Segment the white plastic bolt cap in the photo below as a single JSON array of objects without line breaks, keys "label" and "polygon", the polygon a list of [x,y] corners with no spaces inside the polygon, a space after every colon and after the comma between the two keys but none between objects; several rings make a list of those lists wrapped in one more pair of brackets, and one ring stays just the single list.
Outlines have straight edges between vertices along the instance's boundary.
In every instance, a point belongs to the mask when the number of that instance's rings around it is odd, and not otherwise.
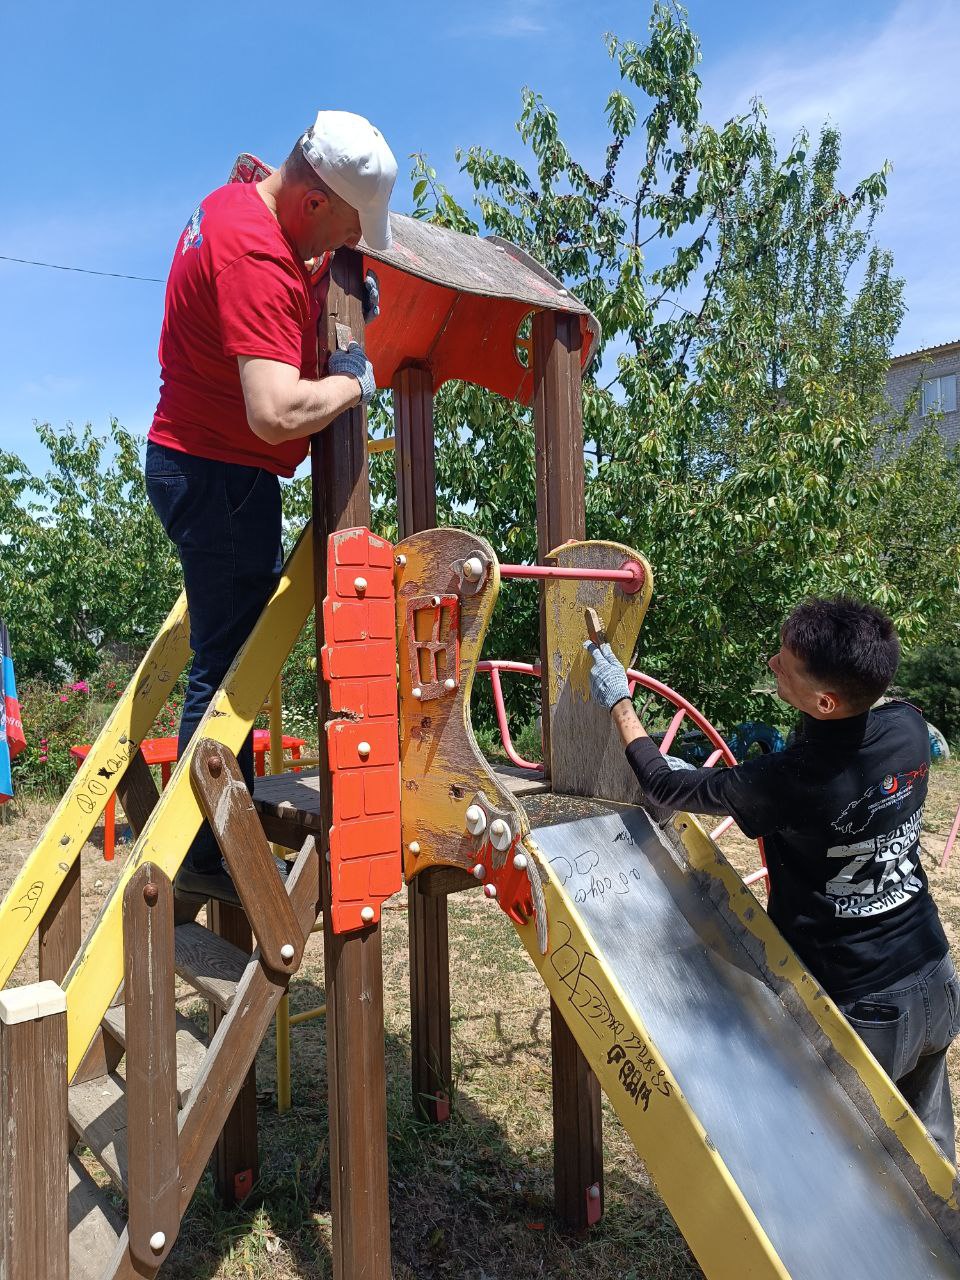
[{"label": "white plastic bolt cap", "polygon": [[484,865],[482,863],[478,863],[472,868],[472,873],[475,878],[479,880],[483,880],[486,874]]},{"label": "white plastic bolt cap", "polygon": [[166,1244],[166,1238],[165,1233],[161,1231],[157,1231],[151,1235],[149,1242],[150,1249],[157,1253],[162,1252]]},{"label": "white plastic bolt cap", "polygon": [[526,870],[528,864],[526,856],[521,853],[517,853],[513,859],[513,866],[518,871],[522,871]]},{"label": "white plastic bolt cap", "polygon": [[484,886],[484,892],[487,897],[491,899],[496,899],[498,895],[497,887],[494,883],[489,883]]},{"label": "white plastic bolt cap", "polygon": [[420,853],[420,845],[418,841],[411,841],[408,845],[408,849],[411,854],[416,855]]},{"label": "white plastic bolt cap", "polygon": [[477,581],[483,573],[483,563],[479,557],[474,556],[467,559],[463,565],[463,574],[466,579],[470,581]]},{"label": "white plastic bolt cap", "polygon": [[448,677],[444,682],[444,688],[448,691],[453,691],[456,687],[456,681],[452,677]]},{"label": "white plastic bolt cap", "polygon": [[282,945],[280,951],[280,955],[283,960],[288,963],[293,960],[295,953],[295,949],[293,945],[289,943]]},{"label": "white plastic bolt cap", "polygon": [[412,688],[412,695],[414,699],[419,700],[422,698],[422,689],[419,685]]},{"label": "white plastic bolt cap", "polygon": [[367,589],[368,584],[366,579],[359,575],[354,581],[354,588],[358,595],[362,595]]},{"label": "white plastic bolt cap", "polygon": [[358,742],[357,749],[358,755],[363,759],[367,759],[371,753],[371,747],[369,743],[365,741]]},{"label": "white plastic bolt cap", "polygon": [[480,806],[476,805],[470,805],[466,811],[465,818],[467,827],[470,832],[475,835],[480,834],[486,828],[486,815]]},{"label": "white plastic bolt cap", "polygon": [[490,835],[493,846],[499,851],[505,850],[509,845],[511,841],[511,833],[508,824],[502,819],[496,819],[490,826]]},{"label": "white plastic bolt cap", "polygon": [[374,908],[368,905],[362,908],[360,914],[361,918],[364,922],[369,923],[373,921],[375,914]]},{"label": "white plastic bolt cap", "polygon": [[396,564],[401,567],[405,565],[407,561],[407,557],[402,554],[396,555]]},{"label": "white plastic bolt cap", "polygon": [[598,1184],[594,1183],[588,1189],[588,1195],[591,1200],[598,1200],[600,1197],[600,1189]]},{"label": "white plastic bolt cap", "polygon": [[437,595],[432,597],[432,603],[434,607],[440,606],[441,602],[441,597]]}]

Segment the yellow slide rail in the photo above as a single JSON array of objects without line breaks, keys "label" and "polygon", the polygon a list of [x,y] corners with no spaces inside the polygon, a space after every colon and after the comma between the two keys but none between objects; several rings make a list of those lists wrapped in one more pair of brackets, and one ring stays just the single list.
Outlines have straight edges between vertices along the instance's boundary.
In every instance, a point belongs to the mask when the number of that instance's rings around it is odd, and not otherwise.
[{"label": "yellow slide rail", "polygon": [[185,666],[189,656],[189,625],[185,596],[181,593],[148,651],[44,829],[36,846],[24,863],[0,908],[0,988],[5,986],[84,845],[141,741],[147,737],[162,706]]},{"label": "yellow slide rail", "polygon": [[124,890],[139,866],[150,861],[172,879],[204,818],[189,778],[190,763],[196,742],[205,736],[223,743],[236,753],[241,747],[314,604],[312,532],[308,523],[287,560],[279,584],[215,696],[132,851],[115,886],[81,948],[65,981],[67,1004],[68,1072],[72,1077],[123,979],[122,907]]}]

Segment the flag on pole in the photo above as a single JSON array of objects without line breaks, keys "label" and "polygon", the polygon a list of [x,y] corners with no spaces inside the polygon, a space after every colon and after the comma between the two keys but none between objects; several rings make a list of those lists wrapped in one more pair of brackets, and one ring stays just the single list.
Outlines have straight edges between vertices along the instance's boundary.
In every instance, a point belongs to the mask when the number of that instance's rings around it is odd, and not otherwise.
[{"label": "flag on pole", "polygon": [[9,635],[5,624],[0,620],[0,805],[12,798],[13,793],[11,763],[26,745],[16,688]]}]

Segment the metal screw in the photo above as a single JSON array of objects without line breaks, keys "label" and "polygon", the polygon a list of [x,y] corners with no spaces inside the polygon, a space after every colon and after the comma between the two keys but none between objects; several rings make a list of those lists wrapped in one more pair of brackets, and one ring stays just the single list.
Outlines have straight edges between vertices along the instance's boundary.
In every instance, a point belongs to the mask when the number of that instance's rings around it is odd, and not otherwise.
[{"label": "metal screw", "polygon": [[374,920],[375,912],[373,907],[368,905],[363,907],[360,912],[361,918],[365,923],[369,923]]},{"label": "metal screw", "polygon": [[473,867],[472,872],[473,876],[478,880],[484,880],[486,873],[483,863],[478,863]]},{"label": "metal screw", "polygon": [[223,759],[218,755],[212,755],[208,762],[208,769],[211,775],[216,778],[221,775],[223,768]]},{"label": "metal screw", "polygon": [[367,589],[368,584],[366,579],[359,575],[354,581],[353,585],[355,590],[358,595],[363,595]]},{"label": "metal screw", "polygon": [[289,963],[293,960],[295,953],[295,949],[293,945],[289,943],[281,945],[280,952],[280,956],[284,962]]},{"label": "metal screw", "polygon": [[158,886],[153,882],[148,882],[143,889],[143,897],[146,904],[150,907],[155,906],[158,901],[159,895]]},{"label": "metal screw", "polygon": [[371,755],[371,747],[369,743],[365,741],[361,741],[357,746],[357,752],[361,759],[365,760]]},{"label": "metal screw", "polygon": [[522,852],[515,855],[513,862],[513,866],[518,871],[522,871],[526,870],[528,864],[526,856]]},{"label": "metal screw", "polygon": [[166,1244],[166,1238],[164,1232],[158,1231],[151,1235],[149,1241],[149,1245],[152,1251],[158,1253],[162,1252]]},{"label": "metal screw", "polygon": [[69,845],[71,839],[68,835],[64,835],[60,840],[60,845],[65,846]]}]

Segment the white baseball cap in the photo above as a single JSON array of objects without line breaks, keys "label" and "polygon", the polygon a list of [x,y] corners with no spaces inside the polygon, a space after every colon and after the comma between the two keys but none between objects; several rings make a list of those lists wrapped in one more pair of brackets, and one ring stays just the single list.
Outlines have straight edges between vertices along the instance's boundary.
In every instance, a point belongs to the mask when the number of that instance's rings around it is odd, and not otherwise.
[{"label": "white baseball cap", "polygon": [[364,240],[374,250],[390,249],[392,243],[388,205],[397,175],[397,161],[381,133],[365,117],[345,111],[320,111],[312,128],[305,133],[301,141],[302,152],[311,166],[331,189],[357,211]]}]

